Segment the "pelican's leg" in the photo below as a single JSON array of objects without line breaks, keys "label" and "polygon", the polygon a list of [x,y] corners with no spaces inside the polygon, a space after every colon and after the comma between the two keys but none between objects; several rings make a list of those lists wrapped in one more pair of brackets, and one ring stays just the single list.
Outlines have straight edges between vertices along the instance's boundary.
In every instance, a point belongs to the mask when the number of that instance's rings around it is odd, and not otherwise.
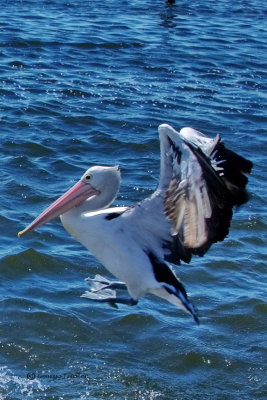
[{"label": "pelican's leg", "polygon": [[86,278],[86,280],[90,286],[91,292],[96,292],[100,291],[104,289],[126,289],[127,291],[127,287],[125,283],[124,282],[116,281],[112,281],[105,278],[100,275],[97,275],[93,278]]},{"label": "pelican's leg", "polygon": [[86,291],[81,297],[87,298],[87,299],[99,302],[105,302],[115,308],[118,308],[117,304],[123,304],[131,306],[136,305],[138,301],[131,298],[120,297],[116,297],[116,291],[113,289],[127,290],[127,286],[124,282],[116,281],[112,281],[105,278],[100,275],[97,275],[93,278],[86,278],[90,286],[90,291]]},{"label": "pelican's leg", "polygon": [[124,304],[130,306],[137,305],[138,301],[131,298],[116,297],[116,292],[113,290],[108,289],[102,290],[104,291],[100,293],[87,291],[81,297],[91,300],[99,302],[105,302],[115,308],[118,308],[117,304]]},{"label": "pelican's leg", "polygon": [[118,305],[116,304],[124,304],[129,306],[133,306],[137,304],[138,302],[139,301],[132,299],[134,298],[127,298],[117,297],[115,298],[107,298],[104,300],[101,301],[103,302],[107,302],[111,307],[118,308]]}]

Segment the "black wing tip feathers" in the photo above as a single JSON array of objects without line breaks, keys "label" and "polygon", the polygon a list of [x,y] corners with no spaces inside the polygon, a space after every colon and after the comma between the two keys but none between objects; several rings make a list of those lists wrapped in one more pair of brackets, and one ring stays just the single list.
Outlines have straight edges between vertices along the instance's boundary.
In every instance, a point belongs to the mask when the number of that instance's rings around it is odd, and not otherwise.
[{"label": "black wing tip feathers", "polygon": [[215,162],[221,162],[219,166],[223,169],[219,174],[224,182],[227,188],[231,195],[232,199],[233,206],[239,206],[245,203],[249,200],[249,196],[246,190],[248,179],[246,175],[251,173],[253,167],[253,163],[249,160],[240,155],[233,151],[227,148],[222,141],[219,141],[217,145],[214,150],[216,154],[214,158]]}]

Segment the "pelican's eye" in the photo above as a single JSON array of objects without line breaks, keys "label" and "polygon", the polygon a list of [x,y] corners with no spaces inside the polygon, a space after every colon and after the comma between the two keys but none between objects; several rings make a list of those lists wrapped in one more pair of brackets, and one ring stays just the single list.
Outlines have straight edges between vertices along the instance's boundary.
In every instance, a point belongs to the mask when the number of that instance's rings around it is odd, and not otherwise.
[{"label": "pelican's eye", "polygon": [[87,175],[86,175],[84,179],[87,181],[89,181],[91,179],[91,175],[89,174]]}]

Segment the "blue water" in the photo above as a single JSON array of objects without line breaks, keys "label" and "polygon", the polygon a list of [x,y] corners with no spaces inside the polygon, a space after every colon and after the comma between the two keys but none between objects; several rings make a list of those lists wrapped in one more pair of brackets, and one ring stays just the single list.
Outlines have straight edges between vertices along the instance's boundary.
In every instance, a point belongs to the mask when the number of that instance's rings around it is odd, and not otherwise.
[{"label": "blue water", "polygon": [[[267,141],[266,136],[266,67],[267,39],[266,6],[259,0],[214,2],[209,0],[178,1],[172,6],[161,0],[103,1],[65,0],[7,0],[0,3],[0,61],[1,187],[0,302],[2,318],[0,324],[0,400],[43,399],[90,399],[250,400],[267,398],[266,383],[266,224]],[[166,302],[147,296],[135,307],[122,306],[117,310],[104,305],[91,303],[79,296],[87,289],[85,278],[107,273],[95,259],[66,233],[57,219],[20,240],[15,235],[56,198],[72,185],[90,165],[101,164],[121,165],[123,181],[116,204],[132,204],[151,194],[156,185],[159,171],[159,150],[157,126],[167,121],[178,129],[190,125],[210,135],[221,134],[228,146],[254,162],[254,169],[248,186],[250,201],[235,214],[230,235],[224,242],[214,245],[204,258],[195,258],[190,265],[181,265],[176,271],[199,310],[201,324],[197,327],[190,317]]]}]

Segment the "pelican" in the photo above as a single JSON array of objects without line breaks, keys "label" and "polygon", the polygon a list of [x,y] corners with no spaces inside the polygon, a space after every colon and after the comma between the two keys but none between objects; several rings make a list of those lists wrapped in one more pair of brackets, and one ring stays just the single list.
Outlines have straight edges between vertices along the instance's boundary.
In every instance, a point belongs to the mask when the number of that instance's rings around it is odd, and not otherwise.
[{"label": "pelican", "polygon": [[[190,300],[184,287],[174,272],[171,264],[189,263],[193,255],[203,256],[213,243],[224,240],[229,231],[233,208],[246,202],[248,198],[245,188],[248,180],[245,174],[251,173],[252,163],[225,147],[219,135],[214,138],[209,138],[193,128],[185,127],[178,132],[169,124],[162,124],[158,127],[160,142],[160,174],[158,186],[151,196],[133,206],[111,207],[119,189],[121,177],[119,166],[94,166],[88,169],[77,183],[38,216],[34,221],[18,234],[19,237],[59,216],[65,229],[94,255],[119,282],[109,280],[98,275],[91,281],[93,287],[82,296],[91,300],[106,302],[115,307],[119,304],[135,305],[141,297],[148,293],[158,296],[181,308],[192,316],[198,324],[197,310]],[[119,297],[114,289],[119,290],[127,289],[129,297]]]}]

